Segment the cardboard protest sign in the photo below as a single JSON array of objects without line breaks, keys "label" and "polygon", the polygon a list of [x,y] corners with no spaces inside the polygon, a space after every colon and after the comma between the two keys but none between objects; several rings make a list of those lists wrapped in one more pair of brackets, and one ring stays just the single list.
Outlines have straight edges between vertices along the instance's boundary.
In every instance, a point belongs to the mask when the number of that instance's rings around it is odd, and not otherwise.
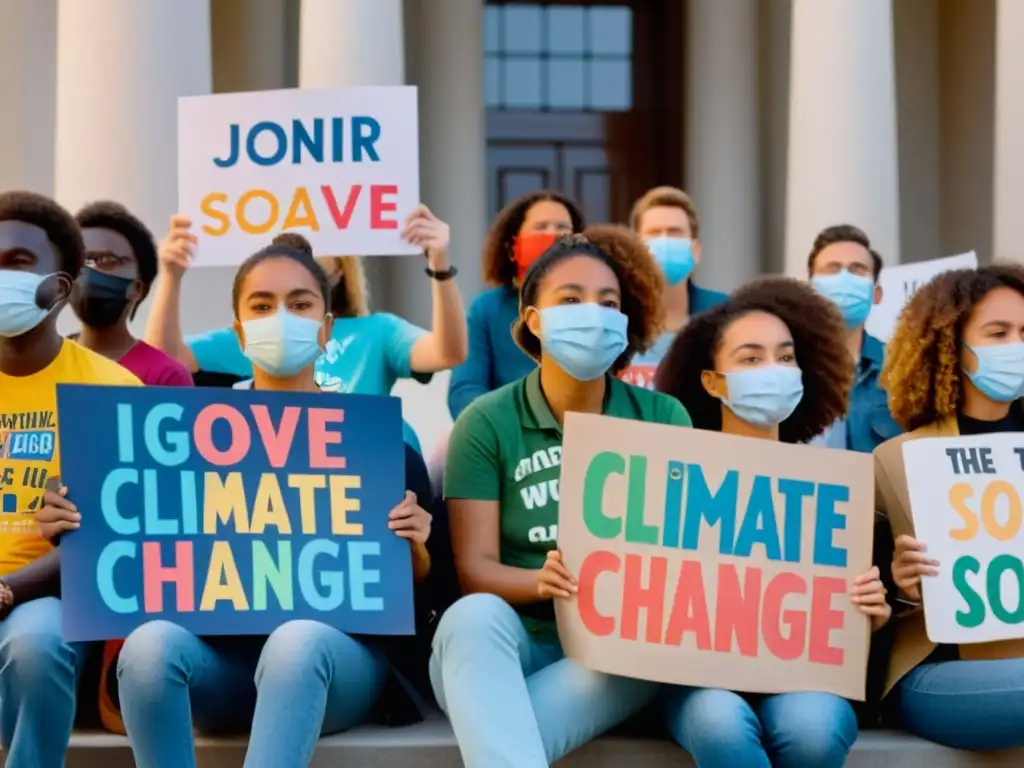
[{"label": "cardboard protest sign", "polygon": [[120,638],[153,618],[172,621],[200,635],[263,635],[290,619],[315,619],[350,633],[407,634],[414,632],[412,568],[409,543],[388,529],[388,513],[404,497],[404,449],[399,401],[387,397],[156,387],[144,388],[58,385],[58,421],[64,483],[82,515],[81,528],[61,540],[63,630],[68,641]]},{"label": "cardboard protest sign", "polygon": [[179,211],[191,218],[195,233],[200,237],[197,266],[236,266],[282,231],[293,230],[307,238],[318,255],[400,255],[420,252],[400,238],[403,219],[420,203],[419,184],[417,92],[413,86],[305,90],[296,89],[183,97],[178,102]]},{"label": "cardboard protest sign", "polygon": [[574,600],[555,600],[560,637],[568,656],[597,671],[670,683],[754,692],[825,691],[853,699],[864,699],[870,624],[847,597],[854,578],[870,569],[873,527],[873,467],[870,455],[770,442],[690,429],[572,413],[565,416],[558,539],[567,569],[577,577],[580,591]]},{"label": "cardboard protest sign", "polygon": [[976,436],[919,439],[903,443],[903,456],[916,538],[926,544],[929,556],[940,562],[938,575],[921,578],[927,636],[935,643],[964,644],[1024,638],[1024,533],[1022,529],[1022,490],[1024,486],[1024,434],[1005,433]]},{"label": "cardboard protest sign", "polygon": [[972,251],[964,254],[919,262],[884,267],[879,278],[879,283],[883,290],[882,301],[873,307],[865,325],[867,332],[887,343],[894,332],[898,317],[903,308],[917,289],[942,272],[959,269],[976,268],[978,264],[976,253]]}]

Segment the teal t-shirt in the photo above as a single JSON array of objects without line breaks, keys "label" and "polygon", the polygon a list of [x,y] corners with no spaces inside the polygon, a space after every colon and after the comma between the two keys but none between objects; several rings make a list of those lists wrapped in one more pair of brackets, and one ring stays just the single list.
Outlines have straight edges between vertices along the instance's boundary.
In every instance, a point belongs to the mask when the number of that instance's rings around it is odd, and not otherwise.
[{"label": "teal t-shirt", "polygon": [[[410,357],[414,343],[427,332],[392,313],[377,313],[361,317],[335,319],[331,338],[324,353],[317,362],[315,372],[316,383],[325,391],[374,395],[389,395],[397,379],[411,376]],[[244,354],[233,328],[223,328],[192,336],[186,339],[201,371],[219,373],[248,378],[252,377],[252,365]]]}]

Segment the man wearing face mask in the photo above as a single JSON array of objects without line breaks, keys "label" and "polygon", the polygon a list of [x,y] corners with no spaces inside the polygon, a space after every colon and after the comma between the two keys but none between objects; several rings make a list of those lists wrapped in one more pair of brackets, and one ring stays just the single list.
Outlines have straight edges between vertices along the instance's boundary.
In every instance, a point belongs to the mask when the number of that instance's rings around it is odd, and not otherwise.
[{"label": "man wearing face mask", "polygon": [[655,372],[677,333],[693,315],[715,306],[726,299],[724,294],[695,285],[691,279],[692,272],[701,259],[700,222],[694,205],[690,197],[680,189],[665,186],[651,189],[634,204],[630,220],[631,227],[643,238],[663,271],[666,285],[664,294],[665,322],[663,332],[652,348],[634,359],[622,378],[636,385],[652,389]]},{"label": "man wearing face mask", "polygon": [[76,216],[86,248],[85,264],[72,293],[70,304],[83,327],[77,342],[83,346],[119,363],[133,373],[146,385],[173,386],[193,386],[193,379],[183,365],[166,354],[132,335],[128,324],[147,295],[157,273],[157,253],[154,239],[147,227],[120,204],[112,202],[97,202],[84,208]]},{"label": "man wearing face mask", "polygon": [[856,377],[846,418],[839,420],[810,443],[818,445],[869,453],[883,442],[899,434],[901,429],[890,414],[886,394],[878,384],[885,352],[883,343],[866,332],[864,326],[873,306],[882,300],[882,288],[877,282],[883,266],[882,257],[873,250],[866,234],[855,226],[844,224],[826,228],[815,239],[808,260],[808,270],[813,288],[836,304],[842,315],[846,329],[846,346],[856,365]]},{"label": "man wearing face mask", "polygon": [[44,506],[63,506],[68,489],[60,487],[61,461],[73,461],[75,457],[60,456],[57,443],[56,384],[140,385],[138,378],[114,362],[61,337],[56,328],[56,316],[68,300],[84,261],[84,242],[74,218],[53,201],[30,192],[0,193],[0,581],[4,586],[0,590],[0,739],[9,768],[62,768],[75,714],[77,677],[88,649],[84,644],[67,644],[62,637],[59,591],[59,552],[40,536],[33,515]]}]

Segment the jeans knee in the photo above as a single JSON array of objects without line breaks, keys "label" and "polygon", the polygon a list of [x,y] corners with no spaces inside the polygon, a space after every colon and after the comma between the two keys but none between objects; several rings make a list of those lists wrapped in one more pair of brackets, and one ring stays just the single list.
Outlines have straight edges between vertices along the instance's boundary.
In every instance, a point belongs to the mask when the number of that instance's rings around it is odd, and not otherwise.
[{"label": "jeans knee", "polygon": [[446,649],[453,647],[464,648],[476,648],[502,640],[516,642],[515,628],[522,625],[518,615],[508,603],[495,595],[476,593],[461,598],[448,608],[440,620],[433,642],[435,652],[443,655]]},{"label": "jeans knee", "polygon": [[336,638],[338,631],[320,622],[311,620],[293,620],[282,625],[273,631],[263,647],[257,667],[255,681],[257,685],[273,680],[297,680],[312,675],[322,678],[325,683],[330,679],[331,653],[330,643]]},{"label": "jeans knee", "polygon": [[30,627],[25,630],[9,634],[0,647],[0,672],[24,693],[29,694],[36,690],[44,692],[46,684],[65,676],[70,679],[72,688],[76,672],[75,660],[77,655],[75,649],[65,641],[60,633]]},{"label": "jeans knee", "polygon": [[178,670],[183,677],[186,673],[184,656],[186,644],[197,641],[192,633],[178,625],[167,621],[155,620],[142,625],[129,634],[120,652],[117,667],[118,686],[123,695],[141,694],[159,696],[165,689],[166,685],[174,670]]},{"label": "jeans knee", "polygon": [[788,766],[814,765],[823,768],[841,768],[857,736],[857,721],[852,708],[846,700],[828,694],[794,693],[774,697],[763,705],[761,716],[765,724],[766,740],[781,764]]},{"label": "jeans knee", "polygon": [[694,752],[695,742],[711,745],[715,743],[732,742],[742,738],[759,738],[760,725],[755,714],[745,699],[734,691],[709,688],[676,687],[667,690],[662,701],[662,710],[666,724],[673,736],[686,748]]}]

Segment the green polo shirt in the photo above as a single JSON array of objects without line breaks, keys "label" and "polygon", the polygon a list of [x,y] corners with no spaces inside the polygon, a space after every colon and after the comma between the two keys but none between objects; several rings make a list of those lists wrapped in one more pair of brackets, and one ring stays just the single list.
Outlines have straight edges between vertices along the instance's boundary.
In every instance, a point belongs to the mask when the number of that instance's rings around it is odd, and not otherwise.
[{"label": "green polo shirt", "polygon": [[[449,439],[444,484],[446,498],[500,502],[500,557],[503,564],[520,568],[541,569],[548,552],[556,547],[563,430],[551,412],[540,386],[539,368],[523,378],[476,399],[458,418]],[[631,385],[608,375],[603,415],[640,421],[690,427],[691,420],[682,405],[672,397]],[[546,602],[517,607],[528,630],[546,640],[558,642],[552,603]]]}]

